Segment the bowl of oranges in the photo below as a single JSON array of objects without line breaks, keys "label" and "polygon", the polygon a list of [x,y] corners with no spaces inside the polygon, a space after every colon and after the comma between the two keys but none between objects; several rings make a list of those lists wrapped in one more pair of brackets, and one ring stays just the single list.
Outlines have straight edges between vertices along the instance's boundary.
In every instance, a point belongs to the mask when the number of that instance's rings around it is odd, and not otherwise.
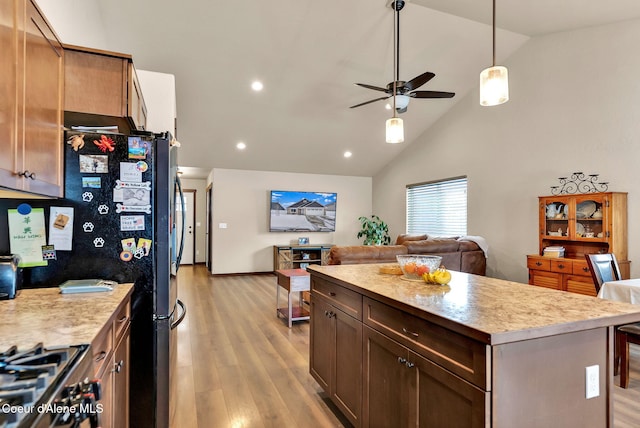
[{"label": "bowl of oranges", "polygon": [[423,281],[423,275],[426,273],[433,273],[441,266],[442,257],[433,255],[420,255],[410,254],[408,255],[397,255],[396,257],[401,269],[403,273],[403,278],[411,280],[418,280]]}]

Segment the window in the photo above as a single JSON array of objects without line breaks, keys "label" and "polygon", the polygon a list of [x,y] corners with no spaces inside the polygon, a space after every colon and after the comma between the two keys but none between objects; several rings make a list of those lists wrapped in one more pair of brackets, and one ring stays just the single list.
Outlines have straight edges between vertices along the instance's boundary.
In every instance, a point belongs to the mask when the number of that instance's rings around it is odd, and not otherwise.
[{"label": "window", "polygon": [[465,176],[424,183],[408,185],[406,191],[407,213],[407,234],[424,234],[439,236],[462,236],[467,234],[467,178]]}]

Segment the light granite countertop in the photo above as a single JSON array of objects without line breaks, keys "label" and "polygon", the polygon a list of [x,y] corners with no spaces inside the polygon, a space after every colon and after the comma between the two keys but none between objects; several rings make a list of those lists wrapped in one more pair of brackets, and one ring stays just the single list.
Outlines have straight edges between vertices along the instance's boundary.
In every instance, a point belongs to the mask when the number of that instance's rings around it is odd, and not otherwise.
[{"label": "light granite countertop", "polygon": [[15,299],[0,301],[0,353],[15,344],[20,350],[30,348],[40,341],[46,346],[89,344],[109,320],[119,306],[133,291],[133,284],[118,284],[113,291],[104,292],[69,294],[61,294],[58,288],[23,289]]},{"label": "light granite countertop", "polygon": [[640,305],[623,303],[504,280],[452,271],[452,279],[449,285],[443,286],[426,284],[422,281],[407,281],[398,276],[379,273],[380,264],[362,264],[358,265],[332,265],[326,266],[312,265],[308,267],[311,277],[318,276],[338,283],[371,298],[385,303],[488,344],[492,345],[536,338],[589,329],[640,321]]}]

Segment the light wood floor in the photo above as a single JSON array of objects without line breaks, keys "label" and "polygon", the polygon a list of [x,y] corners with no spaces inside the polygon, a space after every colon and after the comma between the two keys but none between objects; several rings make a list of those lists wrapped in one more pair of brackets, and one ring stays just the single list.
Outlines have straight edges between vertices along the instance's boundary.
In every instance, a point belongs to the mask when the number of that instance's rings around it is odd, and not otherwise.
[{"label": "light wood floor", "polygon": [[[178,428],[310,427],[344,427],[349,425],[333,406],[308,372],[309,323],[305,321],[295,323],[290,331],[282,318],[276,318],[275,303],[276,277],[269,275],[211,277],[202,265],[181,267],[179,274],[179,297],[187,304],[188,314],[185,320],[178,328],[178,371],[179,381],[177,401]],[[614,428],[640,428],[640,348],[633,346],[629,389],[614,388]]]}]

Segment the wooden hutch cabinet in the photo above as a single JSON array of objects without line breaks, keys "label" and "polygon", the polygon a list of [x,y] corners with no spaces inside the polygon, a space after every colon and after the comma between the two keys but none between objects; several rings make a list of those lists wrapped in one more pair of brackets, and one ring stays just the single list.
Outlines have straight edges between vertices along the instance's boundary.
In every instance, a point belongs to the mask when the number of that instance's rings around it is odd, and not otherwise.
[{"label": "wooden hutch cabinet", "polygon": [[[529,270],[529,284],[555,289],[595,296],[596,290],[584,255],[595,253],[614,253],[620,266],[622,278],[630,278],[630,263],[628,259],[627,226],[627,194],[619,192],[595,193],[539,197],[539,254],[527,255],[527,266]],[[565,251],[563,257],[545,255],[545,248],[554,246],[563,247]]]}]

